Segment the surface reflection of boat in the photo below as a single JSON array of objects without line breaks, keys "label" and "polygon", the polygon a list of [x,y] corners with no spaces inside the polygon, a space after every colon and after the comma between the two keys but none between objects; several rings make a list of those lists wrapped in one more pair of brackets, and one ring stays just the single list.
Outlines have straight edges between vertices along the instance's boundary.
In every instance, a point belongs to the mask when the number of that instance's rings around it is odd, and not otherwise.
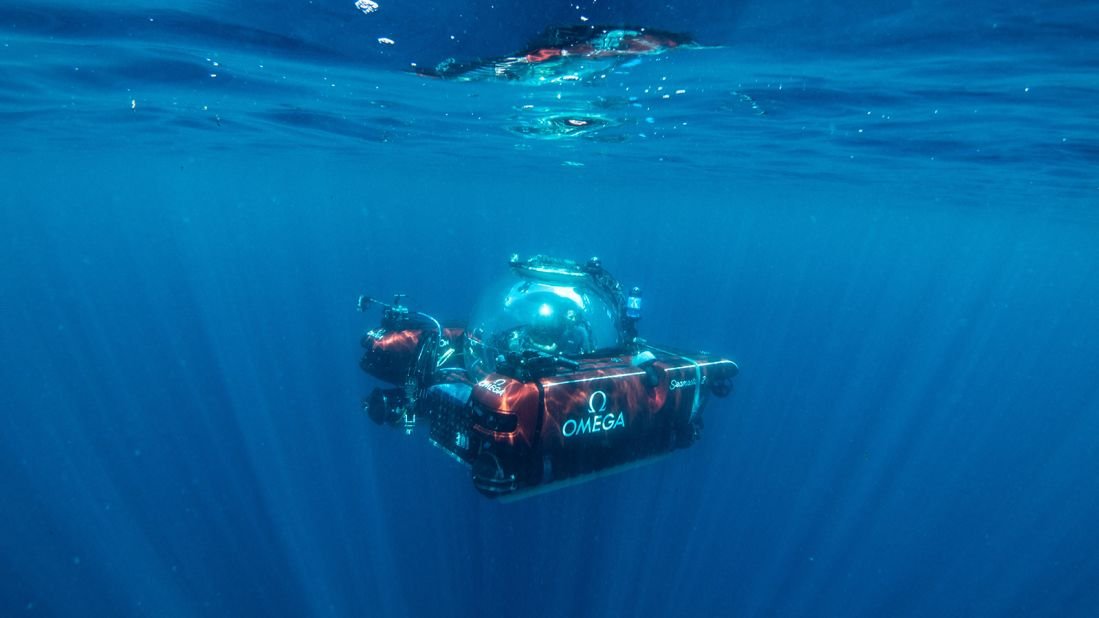
[{"label": "surface reflection of boat", "polygon": [[689,35],[639,27],[597,26],[582,25],[550,28],[523,50],[510,56],[464,62],[448,59],[431,68],[417,68],[416,73],[424,76],[466,81],[489,80],[493,79],[520,82],[533,85],[571,81],[582,81],[605,73],[624,63],[642,56],[658,55],[675,49],[699,47]]},{"label": "surface reflection of boat", "polygon": [[734,361],[706,353],[687,353],[648,343],[637,336],[636,325],[641,316],[641,293],[637,287],[628,293],[594,258],[585,264],[539,256],[525,261],[511,258],[511,277],[502,288],[489,290],[466,327],[444,326],[432,316],[410,310],[397,299],[391,305],[360,297],[360,310],[377,303],[384,308],[381,326],[365,333],[361,366],[368,373],[394,386],[376,389],[363,404],[372,421],[401,428],[411,435],[418,424],[426,424],[431,441],[471,467],[474,485],[485,495],[514,497],[542,489],[551,489],[597,474],[644,462],[692,444],[700,436],[703,409],[710,395],[727,396],[739,367]]}]

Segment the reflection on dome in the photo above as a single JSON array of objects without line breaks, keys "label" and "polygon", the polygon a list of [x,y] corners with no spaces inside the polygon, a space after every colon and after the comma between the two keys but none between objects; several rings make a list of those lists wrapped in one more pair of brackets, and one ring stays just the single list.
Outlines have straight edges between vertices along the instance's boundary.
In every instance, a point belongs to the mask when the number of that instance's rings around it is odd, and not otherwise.
[{"label": "reflection on dome", "polygon": [[587,273],[577,270],[537,269],[514,269],[511,276],[502,284],[491,288],[482,299],[467,328],[466,355],[468,369],[479,367],[488,372],[495,366],[496,358],[502,354],[531,351],[547,354],[575,357],[615,349],[622,345],[619,321],[619,310],[613,297],[599,288]]}]

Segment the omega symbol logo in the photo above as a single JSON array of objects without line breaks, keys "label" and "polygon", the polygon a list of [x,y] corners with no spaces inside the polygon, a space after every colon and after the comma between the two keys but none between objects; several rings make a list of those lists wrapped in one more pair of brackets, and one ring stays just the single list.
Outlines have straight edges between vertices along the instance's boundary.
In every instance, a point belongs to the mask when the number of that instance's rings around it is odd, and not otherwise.
[{"label": "omega symbol logo", "polygon": [[[589,398],[588,414],[601,413],[606,409],[607,396],[603,391],[599,390],[593,393]],[[596,403],[598,400],[598,410],[596,407]]]}]

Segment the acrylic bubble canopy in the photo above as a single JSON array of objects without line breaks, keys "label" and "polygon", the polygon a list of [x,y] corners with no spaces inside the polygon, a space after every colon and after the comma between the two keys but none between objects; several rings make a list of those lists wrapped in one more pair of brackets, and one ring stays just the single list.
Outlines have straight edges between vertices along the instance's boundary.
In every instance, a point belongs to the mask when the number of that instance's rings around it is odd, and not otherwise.
[{"label": "acrylic bubble canopy", "polygon": [[619,310],[614,298],[598,287],[586,273],[577,270],[545,268],[539,270],[514,268],[508,277],[484,292],[468,324],[466,335],[466,361],[468,369],[492,370],[498,356],[507,352],[529,350],[573,356],[579,356],[619,349],[624,343]]}]

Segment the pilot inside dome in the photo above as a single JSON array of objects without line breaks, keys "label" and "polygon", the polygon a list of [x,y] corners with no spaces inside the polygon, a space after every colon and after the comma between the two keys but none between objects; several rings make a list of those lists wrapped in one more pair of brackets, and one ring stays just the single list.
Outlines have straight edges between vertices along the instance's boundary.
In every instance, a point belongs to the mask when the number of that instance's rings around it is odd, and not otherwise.
[{"label": "pilot inside dome", "polygon": [[495,367],[495,360],[499,355],[511,352],[520,353],[531,351],[556,356],[579,356],[620,345],[616,312],[607,298],[581,281],[560,283],[522,279],[517,283],[512,280],[502,295],[499,289],[486,295],[467,332],[467,361],[475,364],[479,361],[488,369]]},{"label": "pilot inside dome", "polygon": [[590,351],[590,327],[577,309],[558,306],[562,303],[544,302],[538,305],[528,323],[509,329],[506,334],[506,349],[515,352],[533,350],[548,354],[577,355]]}]

